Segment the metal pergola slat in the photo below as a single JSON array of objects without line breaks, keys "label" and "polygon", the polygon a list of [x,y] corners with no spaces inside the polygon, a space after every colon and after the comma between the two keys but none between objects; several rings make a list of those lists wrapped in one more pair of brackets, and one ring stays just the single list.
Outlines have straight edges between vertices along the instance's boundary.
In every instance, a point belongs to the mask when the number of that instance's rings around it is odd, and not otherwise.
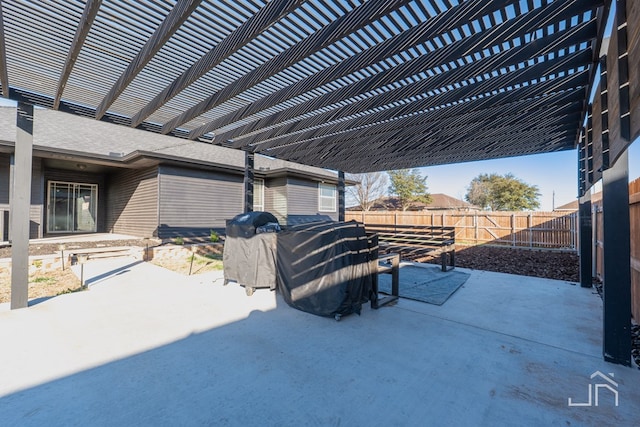
[{"label": "metal pergola slat", "polygon": [[[0,83],[5,97],[132,127],[227,146],[329,168],[343,168],[347,171],[440,164],[453,158],[452,152],[464,153],[464,160],[499,156],[496,129],[519,137],[508,155],[574,148],[582,125],[563,99],[583,105],[593,71],[593,49],[601,32],[597,18],[605,6],[602,0],[507,0],[378,0],[339,2],[332,0],[220,0],[215,5],[197,0],[140,2],[129,0],[109,1],[92,0],[82,3],[1,0],[0,31]],[[544,133],[516,112],[517,103],[557,113],[559,120],[543,119]],[[459,134],[454,136],[448,127],[458,122]],[[377,161],[353,153],[384,157]],[[478,117],[496,109],[486,121]]]}]

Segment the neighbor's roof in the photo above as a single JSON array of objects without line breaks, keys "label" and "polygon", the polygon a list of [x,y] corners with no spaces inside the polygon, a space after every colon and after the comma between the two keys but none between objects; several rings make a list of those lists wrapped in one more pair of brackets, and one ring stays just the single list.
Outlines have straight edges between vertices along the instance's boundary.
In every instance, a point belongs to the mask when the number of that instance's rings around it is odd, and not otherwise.
[{"label": "neighbor's roof", "polygon": [[597,18],[604,2],[596,0],[370,0],[221,0],[217,2],[161,0],[147,2],[128,0],[72,2],[66,0],[26,1],[3,0],[0,4],[0,89],[5,97],[123,125],[251,151],[316,166],[354,172],[396,169],[574,149],[582,124],[603,25]]},{"label": "neighbor's roof", "polygon": [[[410,210],[434,209],[458,209],[462,208],[467,209],[481,209],[467,202],[442,193],[436,193],[434,194],[430,194],[432,201],[427,204],[420,202],[413,202],[411,205]],[[392,196],[385,196],[375,201],[370,210],[400,210],[401,206],[398,197]]]}]

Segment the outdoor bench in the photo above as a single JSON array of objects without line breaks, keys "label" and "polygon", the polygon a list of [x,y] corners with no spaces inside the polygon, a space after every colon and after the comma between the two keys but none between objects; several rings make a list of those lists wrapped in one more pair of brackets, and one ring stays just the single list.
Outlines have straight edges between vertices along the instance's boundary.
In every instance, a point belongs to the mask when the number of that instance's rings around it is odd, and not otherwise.
[{"label": "outdoor bench", "polygon": [[98,247],[96,248],[71,248],[65,249],[65,255],[69,256],[72,265],[79,262],[80,257],[85,257],[86,260],[93,259],[115,257],[132,254],[132,247]]},{"label": "outdoor bench", "polygon": [[[367,232],[367,239],[369,254],[369,260],[372,283],[371,308],[376,309],[395,301],[399,298],[399,273],[400,255],[396,253],[379,254],[379,245],[378,234]],[[391,295],[384,297],[379,297],[378,288],[378,274],[392,274]]]},{"label": "outdoor bench", "polygon": [[400,257],[414,261],[421,262],[439,255],[441,262],[442,271],[447,271],[455,267],[455,227],[443,226],[409,225],[369,224],[365,224],[366,231],[377,234],[379,242],[379,250],[383,253],[399,253]]}]

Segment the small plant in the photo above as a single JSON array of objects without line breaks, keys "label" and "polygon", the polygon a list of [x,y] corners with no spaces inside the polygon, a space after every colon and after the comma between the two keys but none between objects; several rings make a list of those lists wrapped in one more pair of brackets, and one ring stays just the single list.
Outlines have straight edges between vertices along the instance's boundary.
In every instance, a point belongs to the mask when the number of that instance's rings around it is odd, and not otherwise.
[{"label": "small plant", "polygon": [[219,241],[219,237],[218,233],[214,230],[210,230],[210,241],[214,243]]},{"label": "small plant", "polygon": [[40,277],[36,277],[29,282],[32,283],[53,283],[51,284],[56,283],[56,279],[51,277],[41,276]]},{"label": "small plant", "polygon": [[34,260],[33,262],[33,266],[38,269],[40,269],[42,267],[43,263],[43,261],[41,260]]},{"label": "small plant", "polygon": [[184,238],[182,236],[178,236],[173,239],[174,244],[179,245],[184,245]]}]

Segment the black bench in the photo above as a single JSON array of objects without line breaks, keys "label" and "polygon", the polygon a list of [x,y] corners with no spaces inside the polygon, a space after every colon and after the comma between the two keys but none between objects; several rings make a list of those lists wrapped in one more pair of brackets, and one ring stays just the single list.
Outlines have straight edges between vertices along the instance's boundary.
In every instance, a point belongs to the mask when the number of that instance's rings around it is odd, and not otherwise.
[{"label": "black bench", "polygon": [[455,267],[455,227],[443,226],[409,225],[365,224],[366,232],[377,234],[379,242],[379,249],[381,253],[399,253],[402,258],[414,261],[421,262],[439,255],[441,262],[442,271],[447,271]]},{"label": "black bench", "polygon": [[[379,243],[377,234],[373,233],[367,232],[367,241],[368,245],[370,269],[372,282],[372,293],[370,299],[372,309],[377,309],[383,306],[391,303],[395,301],[399,298],[399,272],[400,256],[396,253],[379,254]],[[391,295],[380,297],[378,290],[378,274],[391,274],[392,278]]]}]

